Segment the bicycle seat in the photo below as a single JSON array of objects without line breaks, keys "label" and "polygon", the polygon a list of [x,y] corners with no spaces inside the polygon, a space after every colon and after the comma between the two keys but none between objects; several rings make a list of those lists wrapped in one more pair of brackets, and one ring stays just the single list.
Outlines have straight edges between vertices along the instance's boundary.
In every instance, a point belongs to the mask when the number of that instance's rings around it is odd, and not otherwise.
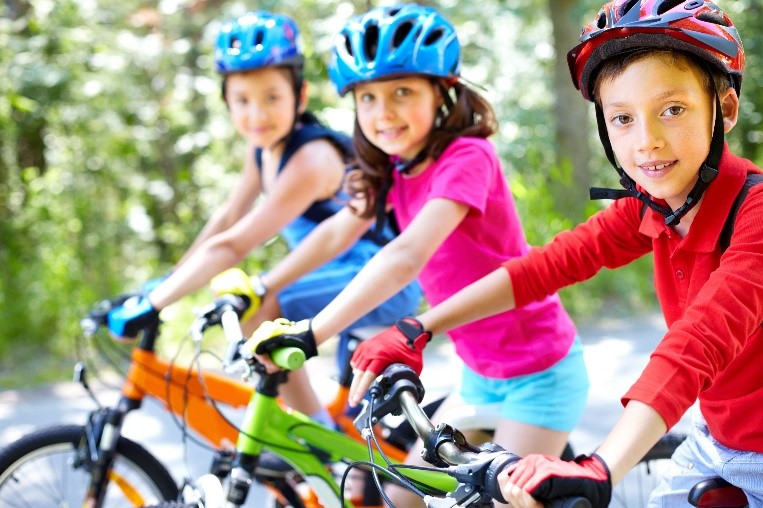
[{"label": "bicycle seat", "polygon": [[743,508],[748,506],[747,498],[742,490],[719,477],[714,477],[700,482],[693,487],[689,493],[688,500],[692,506],[706,508]]}]

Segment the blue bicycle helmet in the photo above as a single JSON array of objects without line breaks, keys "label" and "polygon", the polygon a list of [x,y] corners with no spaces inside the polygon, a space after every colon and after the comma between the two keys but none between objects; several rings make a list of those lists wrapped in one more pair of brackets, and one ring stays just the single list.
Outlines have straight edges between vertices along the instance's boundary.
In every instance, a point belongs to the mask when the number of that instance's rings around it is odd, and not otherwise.
[{"label": "blue bicycle helmet", "polygon": [[412,4],[375,8],[364,14],[351,18],[337,36],[329,63],[329,77],[336,87],[339,94],[343,95],[359,83],[382,78],[391,78],[413,74],[420,74],[442,78],[458,77],[460,70],[460,45],[454,27],[433,8]]},{"label": "blue bicycle helmet", "polygon": [[218,36],[215,48],[215,61],[218,72],[225,74],[273,66],[287,66],[301,68],[304,59],[299,46],[299,30],[294,20],[286,15],[272,13],[265,11],[251,11],[236,19],[226,23],[222,28]]}]

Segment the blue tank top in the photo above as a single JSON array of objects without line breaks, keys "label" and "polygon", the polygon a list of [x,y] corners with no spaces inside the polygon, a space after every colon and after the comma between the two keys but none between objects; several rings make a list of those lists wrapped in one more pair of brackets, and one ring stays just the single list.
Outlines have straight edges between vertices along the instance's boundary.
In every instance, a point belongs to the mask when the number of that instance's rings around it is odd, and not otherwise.
[{"label": "blue tank top", "polygon": [[[277,172],[280,173],[297,150],[307,143],[319,139],[326,139],[336,146],[348,164],[347,169],[351,167],[349,163],[354,155],[352,141],[349,136],[325,127],[312,113],[302,113],[299,127],[293,130],[289,135]],[[317,224],[336,213],[348,202],[349,198],[340,186],[332,197],[316,201],[302,214],[281,230],[281,234],[290,249],[294,248],[314,229]],[[381,245],[388,243],[396,236],[394,225],[387,225],[378,239],[375,230],[375,226],[364,235],[364,239],[371,240]],[[255,161],[260,172],[262,171],[262,148],[257,148],[254,153]]]}]

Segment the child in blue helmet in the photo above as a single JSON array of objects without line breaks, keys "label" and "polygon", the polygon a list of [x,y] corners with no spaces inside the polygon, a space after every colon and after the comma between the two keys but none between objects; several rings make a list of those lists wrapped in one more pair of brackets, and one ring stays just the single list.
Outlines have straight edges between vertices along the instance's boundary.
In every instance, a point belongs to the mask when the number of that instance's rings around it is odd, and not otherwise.
[{"label": "child in blue helmet", "polygon": [[[256,10],[223,25],[217,40],[215,50],[216,65],[223,78],[223,96],[236,129],[247,142],[241,176],[226,200],[213,215],[169,277],[129,307],[120,307],[109,312],[109,327],[114,335],[132,337],[146,324],[156,320],[161,309],[212,281],[214,291],[244,293],[252,301],[243,328],[253,330],[262,322],[282,315],[297,320],[312,316],[330,301],[379,250],[381,244],[394,236],[389,228],[380,232],[381,242],[371,237],[358,239],[342,254],[288,285],[270,284],[266,274],[251,279],[238,269],[226,270],[241,262],[248,253],[280,233],[290,248],[294,248],[323,220],[337,212],[346,198],[340,191],[352,150],[349,137],[326,128],[307,110],[307,85],[302,78],[303,56],[299,47],[299,33],[295,22],[285,15]],[[421,294],[417,285],[413,283],[400,289],[390,300],[357,317],[349,326],[391,324],[396,319],[417,308]],[[293,374],[281,394],[290,405],[329,424],[329,418],[310,388],[303,372]]]},{"label": "child in blue helmet", "polygon": [[[350,20],[340,32],[330,60],[329,73],[340,94],[352,93],[356,110],[354,141],[361,169],[349,178],[355,203],[322,224],[270,274],[279,278],[290,265],[308,267],[314,246],[322,245],[326,256],[382,220],[390,207],[402,230],[397,238],[385,246],[331,303],[310,321],[267,323],[254,334],[249,345],[274,370],[265,353],[282,344],[298,344],[311,356],[317,345],[418,277],[429,303],[436,304],[499,266],[503,259],[524,255],[529,249],[494,146],[486,139],[497,130],[492,107],[477,93],[459,80],[461,50],[454,27],[432,8],[411,4],[375,9]],[[513,450],[561,455],[569,434],[581,417],[587,394],[588,381],[579,338],[557,295],[551,295],[536,304],[462,327],[449,333],[464,364],[460,390],[444,403],[444,411],[461,398],[472,404],[499,403],[502,417],[496,428],[495,441]],[[411,318],[398,322],[392,334],[409,337],[413,348],[420,350],[431,337]],[[391,485],[390,492],[396,506],[415,506],[416,495]],[[363,342],[352,358],[355,366],[358,351],[374,357]],[[420,373],[422,361],[409,356],[410,364]],[[409,455],[409,461],[422,463],[416,448]],[[376,375],[387,365],[373,363],[372,369]]]}]

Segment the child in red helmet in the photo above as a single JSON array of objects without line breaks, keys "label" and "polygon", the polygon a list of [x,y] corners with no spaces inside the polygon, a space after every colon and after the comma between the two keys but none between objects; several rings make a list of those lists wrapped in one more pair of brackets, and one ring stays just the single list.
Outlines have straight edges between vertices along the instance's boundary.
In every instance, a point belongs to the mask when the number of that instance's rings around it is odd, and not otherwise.
[{"label": "child in red helmet", "polygon": [[[425,331],[438,333],[491,314],[528,304],[563,287],[592,277],[603,267],[616,268],[653,251],[656,290],[669,329],[638,380],[623,397],[624,414],[594,454],[569,461],[533,454],[507,468],[499,477],[504,497],[514,506],[541,506],[537,501],[582,494],[596,507],[607,507],[613,486],[698,399],[699,405],[692,432],[676,452],[670,478],[652,494],[651,506],[685,506],[691,485],[718,475],[744,490],[751,506],[763,506],[763,378],[760,367],[763,356],[763,225],[763,185],[748,186],[761,168],[732,154],[722,139],[737,121],[744,57],[742,45],[731,20],[713,3],[700,0],[615,0],[604,5],[593,23],[584,28],[580,43],[568,55],[574,85],[595,105],[602,143],[623,184],[624,190],[595,189],[593,197],[622,198],[575,229],[560,234],[546,246],[505,262],[503,266],[418,317]],[[393,327],[362,345],[353,355],[353,366],[366,372],[355,379],[371,379],[381,366],[409,355],[404,334]],[[737,211],[728,245],[722,241],[724,227],[743,188],[748,191]],[[369,386],[366,382],[353,388],[361,393]]]}]

